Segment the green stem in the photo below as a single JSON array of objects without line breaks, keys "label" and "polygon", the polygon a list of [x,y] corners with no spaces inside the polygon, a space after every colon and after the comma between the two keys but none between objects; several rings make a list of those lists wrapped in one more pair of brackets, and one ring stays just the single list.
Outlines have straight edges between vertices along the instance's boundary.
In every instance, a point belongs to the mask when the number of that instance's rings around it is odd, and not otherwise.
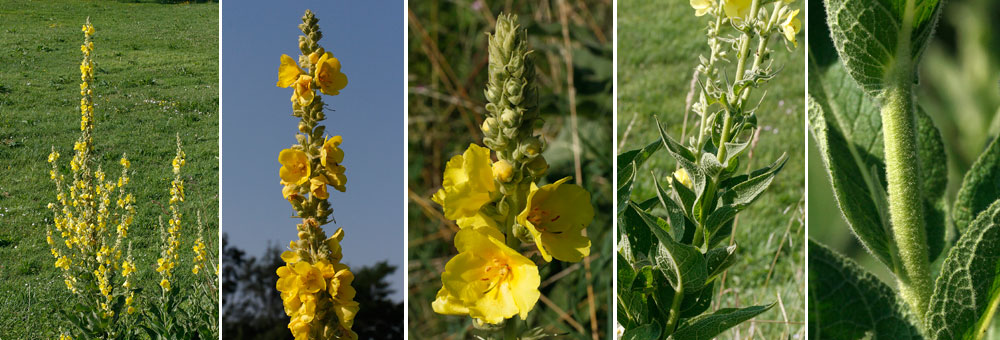
[{"label": "green stem", "polygon": [[672,334],[677,323],[679,319],[680,310],[681,303],[684,298],[684,291],[683,287],[679,287],[681,288],[675,290],[669,314],[667,323],[665,327],[665,331],[669,334]]},{"label": "green stem", "polygon": [[980,320],[980,323],[977,330],[975,334],[975,339],[978,340],[983,339],[992,325],[992,320],[997,310],[1000,305],[1000,297],[995,297],[991,302],[986,312]]},{"label": "green stem", "polygon": [[[911,307],[919,319],[923,322],[932,292],[932,286],[926,233],[924,224],[918,151],[918,145],[913,94],[913,62],[910,42],[912,30],[903,28],[897,41],[896,64],[887,74],[884,82],[886,86],[882,95],[883,106],[881,110],[890,218],[894,239],[902,267],[894,268],[902,297]],[[902,27],[911,27],[914,13],[913,0],[908,0],[904,11]]]},{"label": "green stem", "polygon": [[932,290],[926,232],[924,226],[919,172],[916,127],[912,94],[912,81],[909,68],[901,67],[893,82],[884,92],[884,101],[881,113],[883,128],[890,217],[894,240],[898,249],[902,267],[896,269],[898,281],[903,298],[914,310],[919,318],[923,320]]}]

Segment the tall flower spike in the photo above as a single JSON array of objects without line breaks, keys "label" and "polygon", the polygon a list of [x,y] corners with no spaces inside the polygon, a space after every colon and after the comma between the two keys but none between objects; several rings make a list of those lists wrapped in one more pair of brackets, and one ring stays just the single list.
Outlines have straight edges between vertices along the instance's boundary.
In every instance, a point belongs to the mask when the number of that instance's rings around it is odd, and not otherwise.
[{"label": "tall flower spike", "polygon": [[357,334],[350,329],[360,306],[354,300],[355,292],[351,285],[353,274],[348,266],[340,262],[342,255],[340,244],[344,236],[342,228],[328,238],[321,227],[332,221],[332,210],[328,200],[330,193],[328,185],[341,192],[346,190],[346,167],[342,164],[345,154],[341,146],[342,136],[324,137],[325,126],[318,124],[325,119],[323,95],[337,95],[347,84],[347,77],[341,71],[341,62],[320,46],[317,41],[322,37],[317,20],[312,12],[307,10],[299,27],[303,34],[299,39],[300,56],[297,60],[282,54],[278,72],[278,87],[293,87],[292,102],[293,115],[299,119],[297,139],[299,143],[281,152],[278,157],[280,182],[283,186],[282,195],[290,202],[302,221],[297,227],[299,239],[291,242],[281,257],[287,264],[276,271],[279,277],[276,287],[281,293],[285,311],[290,318],[288,328],[296,339],[357,339]]},{"label": "tall flower spike", "polygon": [[[106,178],[107,174],[99,167],[93,168],[93,133],[95,124],[94,85],[94,37],[96,30],[88,19],[81,29],[85,39],[80,47],[82,60],[79,66],[81,80],[79,109],[80,119],[80,135],[73,146],[73,155],[70,161],[71,181],[62,174],[58,165],[59,153],[54,146],[48,160],[53,165],[49,175],[56,188],[55,201],[47,205],[53,212],[53,224],[47,229],[46,240],[54,259],[53,265],[61,270],[66,288],[91,310],[96,312],[95,316],[102,319],[100,333],[108,338],[121,336],[122,316],[131,306],[134,289],[130,278],[135,274],[136,268],[130,254],[124,250],[131,244],[126,238],[134,215],[134,198],[125,191],[129,176],[128,160],[123,155],[121,176],[114,180]],[[113,303],[119,297],[126,298],[126,304],[120,305]],[[115,193],[117,187],[117,200],[112,200]]]},{"label": "tall flower spike", "polygon": [[[535,69],[532,52],[528,50],[526,30],[517,23],[517,16],[501,14],[497,20],[494,33],[489,36],[489,60],[488,69],[489,79],[485,90],[487,115],[482,129],[484,134],[483,144],[495,151],[498,159],[505,161],[515,169],[540,157],[543,147],[538,138],[532,136],[534,124],[540,118],[537,109],[537,90],[535,84]],[[518,181],[522,179],[514,176],[513,181]]]}]

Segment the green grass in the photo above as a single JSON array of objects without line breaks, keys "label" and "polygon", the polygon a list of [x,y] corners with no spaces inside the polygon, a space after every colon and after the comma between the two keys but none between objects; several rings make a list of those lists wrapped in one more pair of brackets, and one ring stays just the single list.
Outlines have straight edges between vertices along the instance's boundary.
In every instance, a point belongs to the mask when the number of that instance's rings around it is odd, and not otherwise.
[{"label": "green grass", "polygon": [[[96,28],[94,60],[96,64],[95,85],[96,126],[94,136],[96,161],[112,175],[121,170],[116,161],[127,152],[134,171],[129,189],[137,198],[137,215],[129,234],[139,272],[138,285],[145,290],[138,304],[159,294],[154,266],[159,250],[158,216],[165,216],[172,174],[170,164],[175,151],[174,133],[179,133],[189,160],[183,171],[188,199],[181,208],[186,212],[181,257],[190,262],[190,248],[194,238],[196,210],[201,212],[211,253],[215,253],[218,227],[218,4],[178,5],[136,4],[88,1],[6,1],[1,11],[0,51],[0,167],[5,175],[0,176],[0,325],[4,339],[51,339],[70,324],[59,319],[56,312],[74,298],[62,284],[61,271],[55,268],[45,240],[45,230],[52,222],[52,214],[44,207],[55,199],[55,188],[48,178],[49,165],[45,160],[53,145],[63,156],[59,162],[66,173],[73,143],[79,135],[79,77],[80,47],[83,37],[80,28],[88,16]],[[191,280],[190,264],[181,263],[173,287],[187,287]]]},{"label": "green grass", "polygon": [[[538,130],[549,143],[544,155],[551,167],[542,185],[574,174],[565,64],[560,50],[562,46],[561,26],[555,4],[532,2],[510,3],[508,9],[500,2],[494,2],[487,8],[477,8],[471,2],[414,2],[409,7],[415,13],[409,24],[409,135],[408,146],[409,232],[408,305],[410,337],[425,339],[468,339],[486,333],[474,330],[468,317],[438,315],[431,310],[431,303],[441,286],[440,276],[446,262],[457,253],[451,240],[457,230],[448,227],[441,214],[440,206],[430,201],[431,195],[440,187],[445,164],[449,158],[464,151],[470,143],[481,143],[479,132],[485,101],[482,89],[486,82],[486,33],[493,30],[490,20],[502,11],[519,15],[521,25],[527,28],[537,67],[540,111],[544,121]],[[592,242],[589,278],[584,263],[543,262],[532,245],[525,245],[520,251],[533,256],[542,277],[541,294],[553,304],[538,301],[528,318],[528,325],[545,327],[548,331],[567,334],[561,339],[612,339],[612,265],[613,256],[612,211],[612,46],[609,41],[612,21],[610,4],[600,1],[583,1],[575,3],[574,22],[570,25],[581,148],[581,165],[585,187],[591,194],[596,216],[586,230]],[[450,86],[446,68],[452,70],[458,86]],[[443,56],[440,63],[426,51]],[[588,288],[594,291],[594,300],[588,300]],[[590,317],[591,305],[595,315]],[[547,282],[558,275],[559,279]]]},{"label": "green grass", "polygon": [[[785,313],[778,307],[719,336],[725,338],[779,339],[782,335],[804,337],[805,301],[804,245],[805,241],[803,218],[804,172],[804,45],[789,54],[780,42],[774,46],[775,65],[784,65],[777,78],[767,85],[767,96],[757,114],[761,128],[759,143],[753,151],[750,169],[762,168],[786,152],[789,156],[788,163],[765,194],[749,208],[739,215],[735,232],[740,260],[729,269],[721,299],[714,302],[713,308],[738,307],[774,302],[780,294]],[[618,152],[639,148],[659,138],[653,118],[654,114],[664,125],[668,133],[679,140],[683,130],[685,100],[689,92],[692,73],[700,55],[708,55],[707,43],[703,38],[708,17],[696,17],[689,5],[663,1],[651,2],[631,0],[618,2],[618,138],[625,143]],[[651,174],[665,179],[675,168],[673,160],[660,151],[640,169],[632,199],[656,197]],[[687,137],[691,137],[697,118],[692,112],[687,123]],[[734,65],[724,65],[731,78]]]}]

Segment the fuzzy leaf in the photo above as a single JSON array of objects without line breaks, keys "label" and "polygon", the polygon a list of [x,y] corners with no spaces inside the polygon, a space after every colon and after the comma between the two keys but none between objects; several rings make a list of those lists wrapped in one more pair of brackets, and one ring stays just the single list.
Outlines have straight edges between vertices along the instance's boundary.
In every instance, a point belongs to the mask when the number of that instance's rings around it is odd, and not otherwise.
[{"label": "fuzzy leaf", "polygon": [[709,273],[708,280],[710,281],[727,269],[730,266],[736,262],[735,252],[737,248],[736,244],[729,246],[716,248],[711,250],[705,255],[707,268]]},{"label": "fuzzy leaf", "polygon": [[654,175],[653,177],[655,186],[657,190],[657,197],[662,207],[666,210],[669,223],[674,239],[679,240],[683,240],[686,230],[687,221],[683,210],[673,198],[658,181]]},{"label": "fuzzy leaf", "polygon": [[666,231],[655,225],[649,225],[649,228],[659,241],[654,254],[652,256],[658,268],[670,282],[675,291],[685,291],[692,292],[702,288],[705,284],[707,277],[707,269],[703,255],[697,249],[692,246],[675,242]]},{"label": "fuzzy leaf", "polygon": [[[938,0],[825,0],[828,26],[835,46],[846,69],[853,79],[870,95],[876,95],[884,89],[887,77],[900,62],[895,59],[901,54],[910,58],[906,65],[916,65],[933,31],[941,7]],[[916,72],[909,70],[901,70],[905,72]]]},{"label": "fuzzy leaf", "polygon": [[995,200],[1000,197],[1000,147],[997,139],[994,139],[966,174],[958,193],[953,211],[953,217],[956,228],[962,233],[973,219],[989,206]]},{"label": "fuzzy leaf", "polygon": [[629,200],[634,180],[639,167],[662,146],[662,142],[658,140],[640,149],[627,151],[617,156],[618,171],[618,187],[617,191],[618,207],[618,213],[624,209],[625,203]]},{"label": "fuzzy leaf", "polygon": [[668,339],[677,340],[708,340],[736,325],[756,316],[768,310],[776,304],[774,303],[764,306],[754,306],[740,309],[732,308],[726,308],[720,309],[711,314],[707,314],[692,318],[686,321],[678,327],[677,331],[672,334]]},{"label": "fuzzy leaf", "polygon": [[621,339],[624,340],[656,340],[660,338],[661,332],[661,328],[659,324],[655,322],[649,324],[645,324],[632,329],[626,330]]},{"label": "fuzzy leaf", "polygon": [[723,202],[734,207],[737,211],[741,210],[750,204],[760,196],[767,188],[771,183],[776,175],[784,166],[788,158],[787,154],[782,154],[775,162],[764,168],[754,171],[752,177],[741,183],[737,184],[726,191],[723,197]]},{"label": "fuzzy leaf", "polygon": [[941,273],[937,280],[925,320],[932,339],[978,339],[979,327],[988,321],[986,311],[990,308],[996,309],[1000,299],[1000,200],[996,200],[986,211],[979,214],[949,253],[942,266]]},{"label": "fuzzy leaf", "polygon": [[809,240],[809,291],[808,332],[811,339],[851,340],[860,339],[882,340],[897,339],[922,339],[918,330],[904,313],[905,307],[897,301],[895,292],[873,275],[862,268],[853,261],[836,253],[824,246]]},{"label": "fuzzy leaf", "polygon": [[619,228],[627,238],[631,247],[632,254],[637,258],[641,255],[648,255],[652,249],[653,251],[654,239],[646,222],[641,215],[642,211],[629,201],[625,205],[625,209],[619,216]]}]

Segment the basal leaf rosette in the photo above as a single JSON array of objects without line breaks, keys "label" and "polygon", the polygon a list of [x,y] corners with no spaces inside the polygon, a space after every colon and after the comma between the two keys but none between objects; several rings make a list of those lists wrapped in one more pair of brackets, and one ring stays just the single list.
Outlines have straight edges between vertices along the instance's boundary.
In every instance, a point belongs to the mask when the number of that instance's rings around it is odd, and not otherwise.
[{"label": "basal leaf rosette", "polygon": [[442,287],[432,305],[434,311],[441,314],[454,315],[466,315],[490,324],[498,324],[515,315],[525,319],[541,295],[538,289],[540,282],[537,266],[532,261],[506,245],[503,234],[497,229],[487,226],[477,226],[462,229],[456,234],[455,245],[460,253],[448,261],[442,274]]}]

